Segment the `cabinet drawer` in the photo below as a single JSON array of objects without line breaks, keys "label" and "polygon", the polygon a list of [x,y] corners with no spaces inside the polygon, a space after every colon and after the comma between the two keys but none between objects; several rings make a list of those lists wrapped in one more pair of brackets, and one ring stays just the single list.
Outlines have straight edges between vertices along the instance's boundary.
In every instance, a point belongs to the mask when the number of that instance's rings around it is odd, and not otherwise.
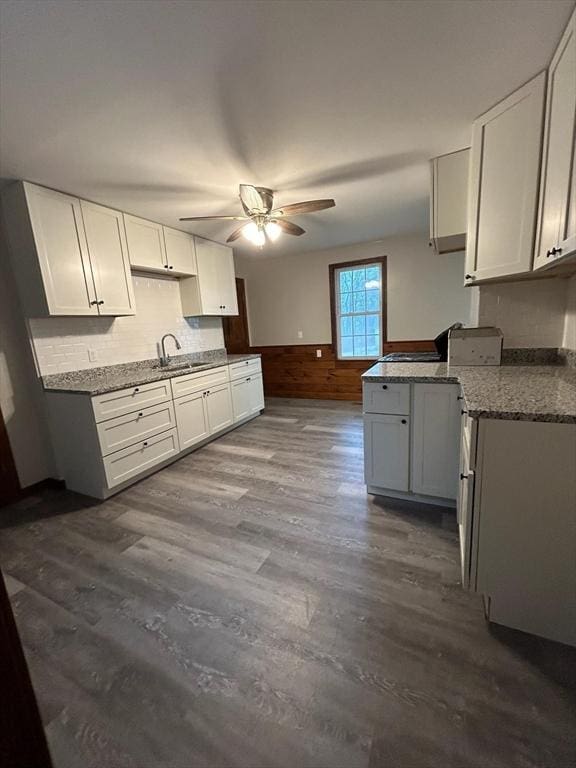
[{"label": "cabinet drawer", "polygon": [[98,434],[103,457],[147,438],[175,427],[175,417],[173,405],[170,401],[160,405],[151,407],[101,422],[97,426]]},{"label": "cabinet drawer", "polygon": [[172,429],[104,457],[104,465],[107,483],[109,488],[122,483],[180,453],[176,428]]},{"label": "cabinet drawer", "polygon": [[398,383],[378,383],[368,382],[363,385],[363,412],[368,413],[395,414],[408,415],[410,412],[410,384]]},{"label": "cabinet drawer", "polygon": [[109,419],[147,407],[160,404],[171,400],[170,382],[166,380],[137,386],[104,394],[91,398],[96,422],[100,422]]},{"label": "cabinet drawer", "polygon": [[179,397],[216,386],[229,381],[229,375],[228,366],[223,366],[210,370],[186,375],[173,378],[171,382],[173,398],[175,399]]},{"label": "cabinet drawer", "polygon": [[252,359],[232,364],[229,366],[230,370],[230,376],[231,380],[234,380],[262,372],[261,371],[261,358],[256,359]]}]

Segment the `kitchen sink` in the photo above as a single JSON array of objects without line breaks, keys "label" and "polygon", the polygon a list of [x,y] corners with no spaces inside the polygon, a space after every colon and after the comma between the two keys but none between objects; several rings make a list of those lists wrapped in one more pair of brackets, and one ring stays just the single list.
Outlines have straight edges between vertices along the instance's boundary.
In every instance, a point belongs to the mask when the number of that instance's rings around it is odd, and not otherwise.
[{"label": "kitchen sink", "polygon": [[158,370],[175,371],[194,368],[205,365],[207,363],[191,363],[169,364],[163,367],[159,363],[152,366],[153,368]]}]

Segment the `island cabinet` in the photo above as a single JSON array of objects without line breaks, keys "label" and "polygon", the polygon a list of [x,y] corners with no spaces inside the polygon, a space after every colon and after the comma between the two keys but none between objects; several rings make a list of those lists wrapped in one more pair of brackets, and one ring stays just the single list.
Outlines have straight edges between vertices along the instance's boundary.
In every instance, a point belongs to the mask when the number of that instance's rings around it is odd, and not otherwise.
[{"label": "island cabinet", "polygon": [[3,194],[3,206],[14,271],[24,311],[28,317],[68,315],[95,316],[102,315],[115,316],[135,314],[135,304],[123,220],[120,212],[49,189],[25,182],[18,182],[7,187]]},{"label": "island cabinet", "polygon": [[473,124],[471,156],[465,283],[511,276],[532,271],[537,206],[546,74],[543,72],[479,117]]},{"label": "island cabinet", "polygon": [[233,406],[232,385],[239,381],[238,364],[234,363],[92,396],[88,394],[48,391],[47,398],[50,429],[60,476],[70,490],[98,498],[105,498],[172,462],[180,456],[258,415],[264,407],[260,359],[251,358],[242,369],[250,371],[250,378],[254,383],[249,391],[248,408],[238,413]]},{"label": "island cabinet", "polygon": [[210,315],[217,316],[238,315],[238,310],[233,253],[230,247],[196,237],[197,276],[180,281],[180,287],[182,306],[184,316],[197,316]]},{"label": "island cabinet", "polygon": [[482,595],[487,617],[490,621],[576,646],[576,424],[540,422],[482,418],[463,425],[461,468],[461,489],[458,508],[464,586]]},{"label": "island cabinet", "polygon": [[396,496],[454,507],[457,494],[459,435],[461,413],[460,386],[451,383],[375,382],[363,382],[365,481],[370,493]]},{"label": "island cabinet", "polygon": [[574,255],[576,251],[576,37],[576,14],[575,10],[549,68],[548,77],[545,128],[543,148],[538,225],[534,268],[545,268]]}]

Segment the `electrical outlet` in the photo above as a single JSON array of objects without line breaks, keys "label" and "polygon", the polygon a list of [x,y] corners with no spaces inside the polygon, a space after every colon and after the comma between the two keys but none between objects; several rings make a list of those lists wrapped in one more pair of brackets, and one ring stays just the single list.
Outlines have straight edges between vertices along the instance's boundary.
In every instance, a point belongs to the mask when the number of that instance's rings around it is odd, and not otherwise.
[{"label": "electrical outlet", "polygon": [[321,358],[322,356],[322,351],[321,349],[317,349],[316,352],[316,356],[317,358]]},{"label": "electrical outlet", "polygon": [[98,358],[98,355],[97,351],[93,349],[89,349],[88,352],[88,358],[90,362],[96,362]]},{"label": "electrical outlet", "polygon": [[298,330],[297,332],[297,336],[300,340],[301,339],[303,338],[303,334],[302,330]]}]

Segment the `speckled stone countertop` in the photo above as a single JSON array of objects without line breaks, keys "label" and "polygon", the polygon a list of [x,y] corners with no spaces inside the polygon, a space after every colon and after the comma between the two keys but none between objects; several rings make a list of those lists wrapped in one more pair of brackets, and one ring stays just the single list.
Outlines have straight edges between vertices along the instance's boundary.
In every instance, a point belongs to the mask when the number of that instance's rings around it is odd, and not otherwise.
[{"label": "speckled stone countertop", "polygon": [[[260,354],[227,354],[225,350],[212,350],[207,352],[173,356],[169,365],[161,368],[158,359],[146,360],[123,364],[88,369],[46,376],[42,379],[44,390],[51,392],[61,392],[96,395],[201,371],[246,360],[260,358]],[[182,368],[185,363],[187,367]]]},{"label": "speckled stone countertop", "polygon": [[576,423],[576,369],[567,366],[555,365],[468,366],[449,366],[445,363],[377,363],[362,375],[363,382],[460,383],[469,415],[475,418],[485,418],[553,422]]}]

